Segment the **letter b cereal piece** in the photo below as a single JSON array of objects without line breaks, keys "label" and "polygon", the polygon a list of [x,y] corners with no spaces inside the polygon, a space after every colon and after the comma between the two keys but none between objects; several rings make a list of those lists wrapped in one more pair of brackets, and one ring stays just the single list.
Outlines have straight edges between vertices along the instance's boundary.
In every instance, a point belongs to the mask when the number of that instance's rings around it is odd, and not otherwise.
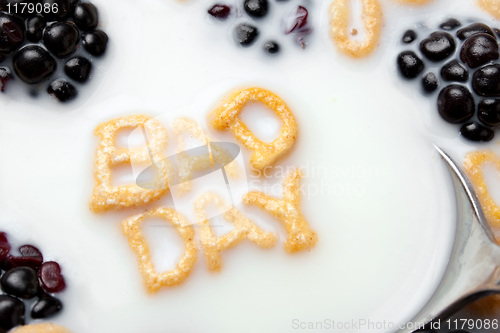
[{"label": "letter b cereal piece", "polygon": [[[97,127],[94,133],[101,138],[96,153],[95,178],[96,182],[90,204],[90,209],[94,212],[102,212],[112,209],[135,207],[158,199],[167,192],[167,178],[169,174],[167,166],[164,162],[164,154],[167,144],[167,133],[165,129],[157,120],[144,115],[137,115],[112,120]],[[133,163],[149,165],[152,163],[157,166],[156,180],[157,184],[149,189],[143,188],[134,183],[123,186],[115,186],[111,185],[112,167]],[[141,128],[145,131],[149,139],[146,147],[120,148],[115,145],[116,136],[119,130]]]}]

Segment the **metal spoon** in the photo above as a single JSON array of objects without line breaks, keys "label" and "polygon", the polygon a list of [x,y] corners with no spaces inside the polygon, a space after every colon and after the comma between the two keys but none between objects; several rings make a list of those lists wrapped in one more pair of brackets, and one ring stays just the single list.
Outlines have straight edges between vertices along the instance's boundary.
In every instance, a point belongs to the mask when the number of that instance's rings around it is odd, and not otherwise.
[{"label": "metal spoon", "polygon": [[398,332],[416,332],[422,329],[431,329],[448,318],[464,306],[482,297],[493,294],[500,293],[500,247],[495,243],[493,234],[487,223],[471,184],[462,170],[444,151],[437,147],[436,148],[441,155],[451,172],[457,201],[457,226],[453,250],[442,280],[431,298],[423,308],[410,322],[409,328],[403,329]]}]

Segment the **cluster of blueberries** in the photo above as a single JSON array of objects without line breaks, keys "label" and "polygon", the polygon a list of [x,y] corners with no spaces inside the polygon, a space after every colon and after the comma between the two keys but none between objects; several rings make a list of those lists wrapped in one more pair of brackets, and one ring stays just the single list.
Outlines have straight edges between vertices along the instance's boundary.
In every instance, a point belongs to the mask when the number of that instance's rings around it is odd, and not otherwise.
[{"label": "cluster of blueberries", "polygon": [[[260,35],[260,31],[255,24],[267,16],[269,11],[270,5],[268,0],[244,0],[243,5],[243,10],[250,18],[254,22],[242,22],[233,27],[233,36],[235,43],[243,47],[248,47],[254,44]],[[306,38],[312,31],[308,21],[309,13],[305,6],[297,6],[297,10],[288,17],[284,18],[284,29],[283,33],[287,35],[293,34],[299,45],[304,49],[306,45]],[[235,8],[225,4],[216,4],[208,9],[208,13],[215,19],[223,21],[230,17]],[[263,48],[266,54],[273,55],[280,53],[280,44],[275,40],[264,41]],[[281,2],[289,0],[275,0]]]},{"label": "cluster of blueberries", "polygon": [[83,84],[89,79],[92,69],[92,56],[99,57],[105,53],[108,42],[108,36],[104,31],[97,29],[99,21],[98,10],[93,4],[77,0],[0,0],[0,77],[2,92],[9,80],[13,79],[12,69],[17,77],[24,83],[32,87],[45,83],[53,77],[59,65],[63,66],[65,75],[71,80],[59,77],[50,82],[46,91],[62,102],[71,100],[77,96],[77,90],[73,83]]},{"label": "cluster of blueberries", "polygon": [[[494,129],[500,125],[500,72],[498,35],[499,31],[481,23],[474,23],[462,28],[461,23],[455,19],[449,19],[440,25],[440,29],[421,40],[418,49],[420,56],[416,52],[409,50],[401,52],[397,58],[397,65],[401,75],[407,79],[414,79],[420,77],[423,91],[430,95],[443,85],[437,97],[437,109],[442,118],[449,123],[461,124],[460,133],[467,139],[473,141],[490,141],[494,136]],[[411,44],[417,40],[417,33],[413,30],[407,30],[402,37],[402,43]],[[429,71],[425,72],[426,62],[440,64],[441,68],[439,72]]]},{"label": "cluster of blueberries", "polygon": [[19,325],[24,325],[28,316],[34,319],[43,319],[53,316],[62,310],[62,302],[52,295],[62,291],[67,287],[59,265],[56,261],[44,261],[42,253],[35,247],[31,245],[23,245],[18,248],[18,254],[12,254],[11,245],[5,232],[0,232],[0,286],[3,293],[0,296],[0,333],[8,332],[12,328]]}]

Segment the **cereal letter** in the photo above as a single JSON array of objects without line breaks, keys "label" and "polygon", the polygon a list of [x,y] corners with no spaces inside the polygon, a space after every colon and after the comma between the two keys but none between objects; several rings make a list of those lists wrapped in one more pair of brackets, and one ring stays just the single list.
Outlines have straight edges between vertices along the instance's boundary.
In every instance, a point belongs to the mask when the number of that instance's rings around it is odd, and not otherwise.
[{"label": "cereal letter", "polygon": [[478,0],[479,6],[488,12],[496,18],[500,18],[500,2],[497,0]]},{"label": "cereal letter", "polygon": [[[200,232],[200,239],[207,261],[209,270],[214,271],[219,271],[222,265],[222,261],[220,253],[224,250],[232,247],[239,243],[245,238],[247,238],[259,246],[265,248],[269,248],[274,246],[276,242],[276,237],[273,233],[264,231],[258,227],[250,220],[244,216],[235,208],[224,202],[222,198],[212,193],[206,193],[198,198],[195,203],[195,210],[201,227]],[[224,218],[234,224],[234,230],[221,237],[216,237],[213,233],[208,219],[205,212],[207,205],[211,202],[215,204],[219,210],[223,212]]]},{"label": "cereal letter", "polygon": [[356,41],[350,38],[348,28],[350,15],[349,0],[333,0],[329,10],[330,18],[330,34],[339,49],[344,53],[353,57],[360,58],[368,55],[374,50],[378,43],[382,24],[382,10],[378,0],[355,0],[362,1],[362,17],[366,36],[363,41]]},{"label": "cereal letter", "polygon": [[215,163],[220,166],[224,166],[224,169],[230,177],[236,178],[238,174],[238,167],[236,162],[232,160],[232,156],[226,151],[214,145],[209,145],[209,154],[190,157],[184,152],[185,148],[183,134],[188,133],[198,140],[204,145],[208,145],[209,141],[202,129],[194,120],[186,118],[178,118],[173,122],[174,131],[177,137],[177,147],[179,154],[178,162],[179,186],[179,191],[181,195],[191,190],[191,184],[190,180],[193,179],[193,174],[199,171],[209,169],[213,169]]},{"label": "cereal letter", "polygon": [[[147,212],[134,216],[126,220],[122,223],[122,230],[127,237],[130,247],[135,253],[139,262],[139,268],[148,292],[153,293],[157,291],[163,286],[173,286],[181,283],[188,277],[197,259],[197,251],[194,239],[195,234],[194,229],[187,220],[173,209],[165,208],[158,208]],[[154,268],[147,243],[141,231],[140,225],[146,218],[157,217],[169,222],[174,225],[184,242],[185,246],[185,250],[175,269],[161,273],[157,273]]]},{"label": "cereal letter", "polygon": [[[211,126],[219,130],[223,130],[227,129],[231,130],[240,143],[252,151],[251,162],[252,166],[259,170],[271,164],[291,149],[296,139],[297,133],[297,124],[294,116],[283,100],[271,92],[260,88],[250,88],[239,91],[233,93],[224,99],[220,106],[211,113],[209,117]],[[251,102],[260,102],[275,112],[275,113],[281,120],[283,124],[279,137],[270,143],[263,142],[254,135],[238,117],[244,106]]]},{"label": "cereal letter", "polygon": [[313,247],[316,243],[318,239],[317,234],[310,227],[300,211],[300,194],[299,183],[301,176],[301,171],[296,169],[287,176],[284,182],[283,193],[283,199],[277,199],[269,196],[261,192],[250,192],[245,196],[244,201],[247,204],[252,204],[260,207],[272,214],[283,223],[288,234],[288,238],[284,244],[285,250],[289,253],[295,252]]},{"label": "cereal letter", "polygon": [[500,157],[491,151],[477,151],[466,154],[464,165],[465,171],[476,191],[477,196],[480,202],[485,216],[490,225],[498,229],[500,228],[500,208],[490,194],[484,178],[483,170],[482,169],[487,162],[494,166],[500,171]]},{"label": "cereal letter", "polygon": [[[95,134],[101,138],[96,152],[95,183],[94,189],[89,208],[94,212],[102,212],[112,209],[135,207],[158,199],[167,192],[167,181],[168,169],[164,160],[164,152],[167,145],[167,133],[164,127],[156,120],[144,115],[137,115],[112,120],[97,127]],[[148,189],[140,187],[136,184],[122,186],[115,186],[111,185],[112,168],[126,163],[151,164],[156,166],[156,172],[155,185]],[[115,142],[118,131],[125,129],[141,128],[145,131],[149,139],[148,147],[122,148],[116,147]]]}]

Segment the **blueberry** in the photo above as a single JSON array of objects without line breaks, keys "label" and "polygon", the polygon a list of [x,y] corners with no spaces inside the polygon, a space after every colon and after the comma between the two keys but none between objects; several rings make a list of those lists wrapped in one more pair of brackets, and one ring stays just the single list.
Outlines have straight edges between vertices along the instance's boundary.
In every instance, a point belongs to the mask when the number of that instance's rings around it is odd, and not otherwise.
[{"label": "blueberry", "polygon": [[397,59],[397,62],[400,73],[406,78],[411,79],[417,77],[421,73],[424,68],[424,65],[421,59],[412,51],[405,51],[400,53]]},{"label": "blueberry", "polygon": [[[30,13],[30,7],[36,9],[36,5],[41,3],[43,0],[0,0],[0,9],[5,12],[9,12],[9,7],[6,5],[10,4],[11,5],[10,9],[10,13],[14,15],[22,17],[26,17],[33,16],[33,12]],[[16,6],[14,6],[17,5],[17,9]]]},{"label": "blueberry", "polygon": [[22,21],[15,17],[4,13],[0,13],[0,53],[5,55],[10,53],[14,51],[21,45],[24,40],[24,27]]},{"label": "blueberry", "polygon": [[468,120],[473,116],[475,109],[474,101],[471,93],[466,87],[459,85],[449,85],[441,90],[439,94],[437,104],[439,113],[444,120],[451,123],[460,123]]},{"label": "blueberry", "polygon": [[13,58],[14,71],[22,81],[28,84],[35,84],[40,82],[52,75],[56,69],[56,61],[46,50],[37,45],[27,45],[16,53]]},{"label": "blueberry", "polygon": [[41,40],[44,28],[45,28],[46,24],[46,23],[45,19],[41,16],[34,16],[26,19],[25,23],[26,31],[26,37],[29,41],[33,42],[37,42]]},{"label": "blueberry", "polygon": [[488,34],[482,33],[478,33],[468,38],[463,44],[460,53],[460,59],[467,64],[472,68],[474,68],[487,63],[490,61],[495,60],[499,58],[498,44],[495,38]]},{"label": "blueberry", "polygon": [[482,96],[500,96],[500,64],[492,64],[484,67],[476,71],[473,76],[472,83],[473,90],[478,94]]},{"label": "blueberry", "polygon": [[25,308],[23,302],[16,298],[12,297],[8,295],[0,295],[0,332],[7,332],[12,328],[19,325],[24,325],[24,316]]},{"label": "blueberry", "polygon": [[235,27],[234,31],[233,36],[236,42],[242,46],[247,47],[253,44],[258,36],[259,32],[257,28],[249,24],[243,23]]},{"label": "blueberry", "polygon": [[264,44],[264,51],[269,54],[273,55],[279,53],[280,49],[279,45],[277,42],[273,41],[269,41]]},{"label": "blueberry", "polygon": [[461,26],[461,23],[457,20],[453,18],[451,18],[447,20],[440,25],[440,28],[444,30],[453,30]]},{"label": "blueberry", "polygon": [[437,32],[433,33],[427,38],[421,41],[420,45],[420,49],[423,54],[430,60],[435,61],[439,61],[445,59],[453,53],[455,49],[455,42],[453,38],[449,33],[443,32]]},{"label": "blueberry", "polygon": [[56,20],[57,21],[61,21],[68,17],[71,13],[72,6],[71,5],[71,0],[43,0],[43,4],[50,5],[50,10],[47,12],[44,11],[43,15],[50,21]]},{"label": "blueberry", "polygon": [[74,10],[73,19],[77,26],[81,29],[85,31],[93,30],[97,27],[98,23],[98,10],[93,4],[89,3],[78,3]]},{"label": "blueberry", "polygon": [[215,4],[215,5],[211,7],[208,11],[208,12],[211,16],[220,20],[224,20],[229,16],[230,12],[230,7],[226,5],[219,4]]},{"label": "blueberry", "polygon": [[490,126],[495,127],[500,125],[500,100],[494,99],[483,99],[478,105],[478,117],[481,122],[486,125]]},{"label": "blueberry", "polygon": [[474,121],[472,121],[463,125],[460,129],[460,133],[467,139],[473,141],[482,141],[486,142],[492,140],[494,136],[494,131],[489,128],[485,127]]},{"label": "blueberry", "polygon": [[43,36],[43,41],[48,50],[53,53],[56,57],[60,58],[64,58],[75,52],[79,39],[79,34],[78,30],[74,24],[70,22],[56,22],[49,25],[45,30]]},{"label": "blueberry", "polygon": [[417,37],[417,35],[415,31],[413,30],[408,30],[403,34],[402,38],[402,42],[408,44],[413,42]]},{"label": "blueberry", "polygon": [[261,18],[267,15],[268,11],[268,1],[266,0],[245,0],[244,3],[244,9],[246,13],[250,16],[254,18]]},{"label": "blueberry", "polygon": [[430,73],[425,74],[422,79],[422,87],[425,92],[430,93],[436,90],[437,89],[439,84],[437,76],[434,72],[428,72]]},{"label": "blueberry", "polygon": [[[6,67],[0,67],[0,82],[1,86],[0,91],[3,92],[5,91],[5,88],[8,81],[12,79],[12,75],[10,69]],[[0,244],[0,257],[1,259],[2,255],[3,250]]]},{"label": "blueberry", "polygon": [[468,79],[469,75],[467,70],[461,63],[456,60],[453,60],[443,66],[441,70],[441,75],[443,79],[447,81],[451,81],[466,82]]},{"label": "blueberry", "polygon": [[60,300],[56,298],[49,295],[43,295],[33,306],[31,312],[31,317],[34,319],[42,319],[50,317],[56,314],[62,310],[62,304]]},{"label": "blueberry", "polygon": [[485,33],[490,35],[494,37],[495,35],[490,27],[482,23],[474,23],[457,31],[457,37],[462,40],[464,40],[475,34],[481,33]]},{"label": "blueberry", "polygon": [[70,59],[66,63],[64,69],[65,73],[72,79],[78,82],[83,83],[87,81],[90,75],[91,70],[92,66],[90,61],[83,57],[78,56]]},{"label": "blueberry", "polygon": [[38,278],[36,272],[32,268],[26,267],[19,267],[6,271],[0,279],[0,283],[3,291],[10,295],[25,299],[30,299],[37,295],[39,288]]},{"label": "blueberry", "polygon": [[106,33],[100,30],[95,30],[95,31],[84,33],[82,37],[84,47],[86,51],[92,55],[96,56],[100,56],[104,54],[106,50],[108,41],[108,37]]},{"label": "blueberry", "polygon": [[56,98],[60,101],[63,102],[69,101],[73,99],[77,96],[77,91],[75,87],[70,83],[63,79],[57,79],[51,82],[47,90],[48,93]]}]

